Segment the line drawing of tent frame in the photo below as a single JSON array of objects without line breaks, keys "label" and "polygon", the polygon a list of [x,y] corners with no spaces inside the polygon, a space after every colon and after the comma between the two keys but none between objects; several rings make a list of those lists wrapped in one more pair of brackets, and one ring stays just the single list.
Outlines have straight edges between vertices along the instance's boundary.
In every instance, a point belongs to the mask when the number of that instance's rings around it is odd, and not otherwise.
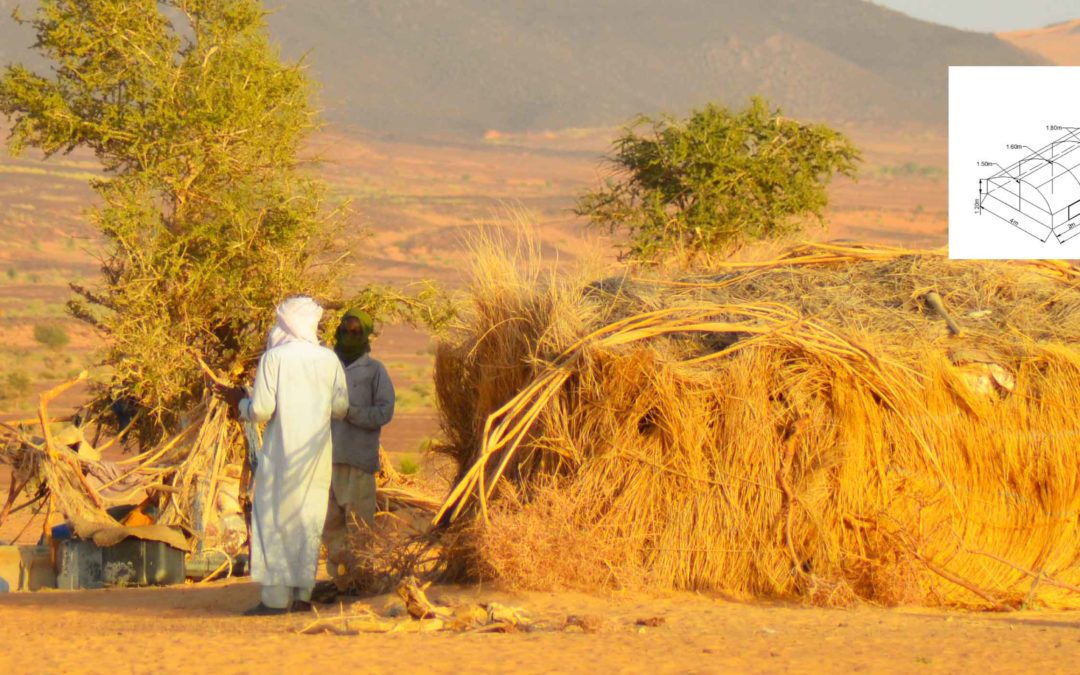
[{"label": "line drawing of tent frame", "polygon": [[1080,127],[1060,127],[1066,134],[1037,150],[1024,146],[1030,153],[1007,167],[996,166],[1001,170],[987,178],[979,180],[979,211],[989,213],[1025,233],[1045,243],[1052,237],[1062,244],[1080,234]]}]

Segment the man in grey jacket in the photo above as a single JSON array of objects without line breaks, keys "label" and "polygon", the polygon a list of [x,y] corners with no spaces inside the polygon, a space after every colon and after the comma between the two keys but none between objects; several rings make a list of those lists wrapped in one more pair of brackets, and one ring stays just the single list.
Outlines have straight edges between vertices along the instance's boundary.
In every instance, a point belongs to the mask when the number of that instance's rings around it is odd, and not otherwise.
[{"label": "man in grey jacket", "polygon": [[338,576],[348,545],[349,534],[355,534],[361,523],[370,526],[374,524],[376,508],[376,474],[380,468],[379,450],[381,428],[390,422],[394,412],[395,392],[386,368],[370,356],[370,339],[374,326],[373,318],[365,312],[354,309],[344,315],[337,330],[335,350],[342,362],[349,395],[349,408],[344,420],[332,422],[333,455],[332,482],[324,535],[328,556],[328,569],[332,576]]}]

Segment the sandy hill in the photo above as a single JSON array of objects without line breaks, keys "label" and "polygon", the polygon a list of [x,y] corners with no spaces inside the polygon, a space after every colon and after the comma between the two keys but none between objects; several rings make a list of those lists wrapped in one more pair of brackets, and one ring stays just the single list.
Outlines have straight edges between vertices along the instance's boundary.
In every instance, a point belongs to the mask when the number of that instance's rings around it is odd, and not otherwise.
[{"label": "sandy hill", "polygon": [[1059,23],[1039,29],[1019,31],[999,34],[1000,38],[1018,47],[1029,51],[1057,65],[1065,65],[1080,66],[1080,19]]},{"label": "sandy hill", "polygon": [[[316,76],[324,83],[323,100],[330,121],[382,131],[409,134],[478,134],[490,129],[509,131],[612,125],[642,112],[681,111],[714,99],[740,106],[752,93],[761,93],[782,105],[789,114],[844,123],[906,124],[943,128],[946,117],[946,65],[1022,65],[1042,62],[1040,57],[991,35],[965,32],[914,19],[863,0],[671,0],[662,4],[649,0],[371,0],[343,2],[339,0],[267,0],[277,10],[269,22],[288,56],[310,53]],[[32,38],[7,17],[16,0],[0,0],[0,61],[22,58]],[[32,0],[18,0],[26,11]]]}]

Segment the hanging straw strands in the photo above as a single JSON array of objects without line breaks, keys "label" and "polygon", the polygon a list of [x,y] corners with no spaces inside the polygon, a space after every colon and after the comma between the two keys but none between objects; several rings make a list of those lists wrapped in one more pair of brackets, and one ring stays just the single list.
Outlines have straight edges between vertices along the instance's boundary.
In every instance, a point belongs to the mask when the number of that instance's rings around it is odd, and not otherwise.
[{"label": "hanging straw strands", "polygon": [[[852,377],[862,380],[893,409],[904,391],[899,382],[891,381],[887,372],[880,370],[872,353],[824,327],[798,316],[793,308],[777,304],[709,305],[669,308],[636,315],[606,326],[584,337],[559,356],[554,365],[486,419],[480,455],[462,479],[458,481],[436,516],[436,523],[457,520],[474,494],[486,520],[488,499],[515,453],[546,406],[574,373],[574,365],[587,350],[603,350],[678,333],[741,333],[756,336],[738,342],[728,348],[685,361],[699,363],[729,356],[736,351],[759,343],[765,338],[786,340],[833,356]],[[933,452],[922,439],[916,436],[918,443],[931,458],[940,475]],[[566,459],[577,463],[581,458],[559,453]],[[496,455],[501,457],[493,470],[489,464]]]},{"label": "hanging straw strands", "polygon": [[1032,605],[1079,606],[1080,460],[1068,435],[1080,427],[1080,407],[1074,384],[1080,373],[1080,273],[1063,262],[1020,264],[949,261],[941,252],[855,245],[815,244],[797,247],[774,259],[717,264],[696,278],[666,278],[660,273],[593,281],[543,277],[535,259],[507,256],[505,250],[479,251],[471,296],[471,313],[436,353],[436,385],[447,443],[441,450],[457,461],[461,472],[435,520],[457,535],[452,551],[475,572],[524,586],[713,588],[738,596],[794,596],[825,605],[853,601],[959,605],[997,609]]}]

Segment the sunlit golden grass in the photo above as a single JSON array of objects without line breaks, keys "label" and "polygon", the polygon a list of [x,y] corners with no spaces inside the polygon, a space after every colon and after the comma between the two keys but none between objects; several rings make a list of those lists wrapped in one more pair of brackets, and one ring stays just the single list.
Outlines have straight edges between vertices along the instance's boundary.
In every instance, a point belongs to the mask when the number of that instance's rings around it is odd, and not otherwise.
[{"label": "sunlit golden grass", "polygon": [[[693,274],[616,272],[606,278],[545,274],[533,248],[484,245],[475,252],[468,313],[437,351],[436,386],[448,453],[462,468],[437,520],[463,533],[456,550],[477,573],[528,587],[626,587],[712,589],[738,597],[769,596],[840,605],[854,600],[993,608],[1080,605],[1078,518],[1080,511],[1080,394],[1080,273],[1065,263],[950,262],[941,252],[851,245],[799,246],[761,258],[719,264]],[[955,336],[925,299],[935,291],[963,332]]]}]

